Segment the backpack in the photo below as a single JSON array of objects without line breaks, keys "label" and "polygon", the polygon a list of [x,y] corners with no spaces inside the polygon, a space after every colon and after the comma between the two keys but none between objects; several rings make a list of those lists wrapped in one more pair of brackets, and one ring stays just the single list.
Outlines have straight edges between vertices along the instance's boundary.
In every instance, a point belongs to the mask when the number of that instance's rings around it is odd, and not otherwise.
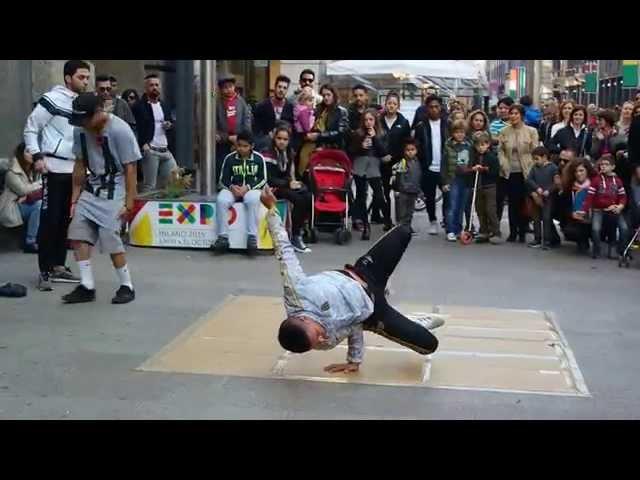
[{"label": "backpack", "polygon": [[536,108],[532,106],[527,108],[525,112],[525,116],[524,120],[526,125],[536,128],[538,128],[542,119],[542,115],[541,111]]}]

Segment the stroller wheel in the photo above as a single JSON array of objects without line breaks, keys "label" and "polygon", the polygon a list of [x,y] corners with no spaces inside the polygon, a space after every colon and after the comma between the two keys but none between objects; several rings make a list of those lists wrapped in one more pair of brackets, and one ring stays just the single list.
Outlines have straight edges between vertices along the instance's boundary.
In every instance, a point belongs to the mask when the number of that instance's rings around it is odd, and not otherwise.
[{"label": "stroller wheel", "polygon": [[312,227],[309,231],[308,239],[308,243],[317,243],[319,234],[317,229],[314,227]]},{"label": "stroller wheel", "polygon": [[468,245],[472,243],[473,241],[473,235],[468,231],[463,231],[460,235],[460,242],[464,245]]},{"label": "stroller wheel", "polygon": [[342,228],[335,231],[335,240],[336,244],[341,245],[349,243],[351,239],[351,232]]}]

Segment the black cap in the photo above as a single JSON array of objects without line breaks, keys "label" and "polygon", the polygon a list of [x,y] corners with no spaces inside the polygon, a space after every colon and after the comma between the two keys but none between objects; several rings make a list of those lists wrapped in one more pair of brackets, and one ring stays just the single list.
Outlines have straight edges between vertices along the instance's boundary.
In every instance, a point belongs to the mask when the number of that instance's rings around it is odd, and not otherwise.
[{"label": "black cap", "polygon": [[72,114],[69,123],[74,126],[81,127],[83,126],[84,121],[92,117],[100,105],[100,98],[93,92],[79,94],[73,101],[72,106]]}]

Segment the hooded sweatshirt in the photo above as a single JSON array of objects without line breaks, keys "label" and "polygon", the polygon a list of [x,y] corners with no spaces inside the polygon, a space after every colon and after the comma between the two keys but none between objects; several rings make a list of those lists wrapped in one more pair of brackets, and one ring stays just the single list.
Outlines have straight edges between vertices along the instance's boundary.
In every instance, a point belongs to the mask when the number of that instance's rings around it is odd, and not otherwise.
[{"label": "hooded sweatshirt", "polygon": [[49,172],[72,174],[75,158],[73,151],[73,135],[74,127],[69,122],[72,110],[72,102],[78,95],[64,86],[56,86],[49,92],[44,94],[38,101],[36,106],[28,118],[24,130],[24,139],[26,146],[26,151],[33,155],[41,154],[45,157],[46,167]]},{"label": "hooded sweatshirt", "polygon": [[593,178],[591,182],[586,199],[585,199],[583,211],[587,211],[591,208],[598,209],[603,209],[617,204],[626,205],[627,201],[626,193],[622,181],[618,176],[614,174],[610,176],[601,175]]}]

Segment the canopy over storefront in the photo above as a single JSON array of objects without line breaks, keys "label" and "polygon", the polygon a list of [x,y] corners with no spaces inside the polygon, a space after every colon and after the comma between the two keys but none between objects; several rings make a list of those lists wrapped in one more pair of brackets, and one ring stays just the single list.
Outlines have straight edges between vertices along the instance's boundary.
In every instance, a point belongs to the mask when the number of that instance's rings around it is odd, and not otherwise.
[{"label": "canopy over storefront", "polygon": [[472,96],[476,94],[485,94],[486,86],[478,66],[469,61],[443,60],[408,60],[404,61],[394,60],[344,60],[333,62],[327,65],[327,74],[333,83],[340,87],[345,87],[355,81],[363,83],[359,80],[366,79],[369,87],[372,83],[379,89],[400,89],[404,85],[413,85],[419,89],[434,85],[446,96]]},{"label": "canopy over storefront", "polygon": [[333,62],[327,65],[327,75],[359,75],[363,76],[388,74],[400,77],[414,77],[421,76],[477,80],[480,76],[479,69],[470,61],[446,60],[344,60]]}]

